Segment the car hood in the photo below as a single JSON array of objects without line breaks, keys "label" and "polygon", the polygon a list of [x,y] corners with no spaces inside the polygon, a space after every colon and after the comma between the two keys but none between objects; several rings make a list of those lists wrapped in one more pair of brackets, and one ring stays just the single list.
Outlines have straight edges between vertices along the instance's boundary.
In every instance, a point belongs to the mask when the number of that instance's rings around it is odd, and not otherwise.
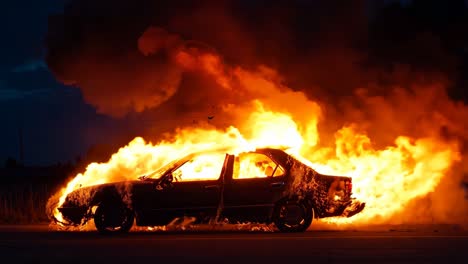
[{"label": "car hood", "polygon": [[123,194],[131,190],[134,185],[149,183],[148,181],[132,180],[130,181],[125,181],[108,183],[89,186],[79,188],[75,190],[68,194],[64,203],[61,207],[74,207],[87,206],[91,205],[103,195],[116,194]]}]

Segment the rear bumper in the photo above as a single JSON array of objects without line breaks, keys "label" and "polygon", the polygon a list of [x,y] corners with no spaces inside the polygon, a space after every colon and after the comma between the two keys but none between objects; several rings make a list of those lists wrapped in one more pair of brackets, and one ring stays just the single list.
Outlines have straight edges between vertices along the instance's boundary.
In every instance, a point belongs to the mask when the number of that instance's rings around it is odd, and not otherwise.
[{"label": "rear bumper", "polygon": [[62,208],[58,208],[58,210],[62,215],[64,219],[74,224],[79,224],[83,221],[82,220],[86,215],[88,211],[88,207],[60,207]]}]

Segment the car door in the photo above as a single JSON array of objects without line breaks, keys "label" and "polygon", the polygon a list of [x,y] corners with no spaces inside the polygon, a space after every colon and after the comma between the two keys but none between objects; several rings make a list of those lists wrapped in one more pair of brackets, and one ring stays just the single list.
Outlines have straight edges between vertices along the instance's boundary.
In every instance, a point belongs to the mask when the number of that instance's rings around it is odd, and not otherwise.
[{"label": "car door", "polygon": [[155,188],[152,196],[154,207],[152,208],[153,214],[163,215],[165,219],[187,216],[193,216],[205,218],[213,217],[216,213],[220,201],[221,193],[223,168],[225,165],[227,155],[220,153],[208,153],[194,156],[172,170],[168,177],[172,177],[172,183],[160,188]]},{"label": "car door", "polygon": [[257,221],[261,222],[266,221],[271,214],[274,206],[274,202],[280,198],[285,188],[285,169],[266,155],[261,153],[250,152],[240,154],[234,158],[232,174],[226,178],[224,192],[224,202],[223,215],[230,220],[239,221]]}]

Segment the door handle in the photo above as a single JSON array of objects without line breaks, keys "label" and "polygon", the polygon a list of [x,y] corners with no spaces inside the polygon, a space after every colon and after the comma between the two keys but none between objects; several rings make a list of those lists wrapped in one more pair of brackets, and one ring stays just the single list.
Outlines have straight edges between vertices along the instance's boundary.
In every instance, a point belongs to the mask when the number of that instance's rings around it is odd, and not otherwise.
[{"label": "door handle", "polygon": [[276,188],[285,186],[285,182],[273,182],[275,183],[271,183],[271,187],[275,187]]},{"label": "door handle", "polygon": [[203,189],[209,190],[216,189],[220,187],[217,185],[208,185],[203,187],[205,188]]}]

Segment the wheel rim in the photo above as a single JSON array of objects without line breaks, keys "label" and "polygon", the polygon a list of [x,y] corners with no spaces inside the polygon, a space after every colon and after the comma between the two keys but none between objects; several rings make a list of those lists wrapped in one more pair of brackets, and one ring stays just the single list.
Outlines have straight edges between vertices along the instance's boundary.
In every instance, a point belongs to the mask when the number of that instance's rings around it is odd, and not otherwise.
[{"label": "wheel rim", "polygon": [[122,230],[123,226],[127,225],[131,218],[130,213],[128,208],[120,207],[105,207],[100,209],[96,213],[95,219],[96,225],[103,229],[107,231],[117,231]]},{"label": "wheel rim", "polygon": [[300,204],[296,203],[288,203],[284,205],[282,205],[279,209],[279,219],[283,225],[289,228],[292,228],[299,227],[305,224],[306,220],[306,214],[304,206]]}]

